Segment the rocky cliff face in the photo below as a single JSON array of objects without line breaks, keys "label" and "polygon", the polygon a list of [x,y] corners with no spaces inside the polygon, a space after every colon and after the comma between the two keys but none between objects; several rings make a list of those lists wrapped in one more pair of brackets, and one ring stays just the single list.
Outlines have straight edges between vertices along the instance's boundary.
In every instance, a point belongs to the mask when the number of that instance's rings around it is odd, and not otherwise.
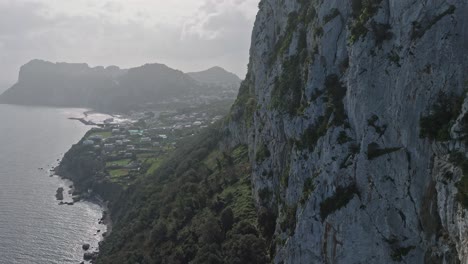
[{"label": "rocky cliff face", "polygon": [[249,71],[233,109],[227,131],[232,146],[240,143],[249,144],[254,194],[259,208],[267,209],[276,219],[274,263],[468,263],[468,211],[459,198],[462,192],[463,168],[450,157],[455,153],[466,153],[464,137],[459,135],[457,128],[463,126],[468,100],[448,125],[451,130],[450,137],[441,139],[421,137],[420,117],[431,115],[434,104],[442,94],[453,94],[463,99],[467,79],[468,39],[467,22],[468,4],[460,0],[415,1],[369,0],[262,0],[253,33]]}]

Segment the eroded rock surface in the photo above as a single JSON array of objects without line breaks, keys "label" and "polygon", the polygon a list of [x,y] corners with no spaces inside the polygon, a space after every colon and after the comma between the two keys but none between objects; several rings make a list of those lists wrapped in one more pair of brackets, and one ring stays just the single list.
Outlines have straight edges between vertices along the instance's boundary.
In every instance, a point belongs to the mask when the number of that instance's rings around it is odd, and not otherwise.
[{"label": "eroded rock surface", "polygon": [[[336,0],[326,1],[262,0],[253,33],[249,71],[233,110],[228,128],[231,146],[242,142],[250,146],[250,157],[253,167],[253,187],[258,206],[265,208],[277,216],[275,234],[275,263],[468,263],[467,209],[456,199],[458,190],[456,184],[463,176],[462,170],[450,160],[450,152],[466,152],[465,143],[452,133],[450,140],[439,141],[420,137],[420,118],[428,114],[441,92],[463,95],[467,79],[468,32],[466,28],[468,8],[466,1],[452,0],[448,1]],[[466,103],[453,127],[460,126],[467,107]]]}]

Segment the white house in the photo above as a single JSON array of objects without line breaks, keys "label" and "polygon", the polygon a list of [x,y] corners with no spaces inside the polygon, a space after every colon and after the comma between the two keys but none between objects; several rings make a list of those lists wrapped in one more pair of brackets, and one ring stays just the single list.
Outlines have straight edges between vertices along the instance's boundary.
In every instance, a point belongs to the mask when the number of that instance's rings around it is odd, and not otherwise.
[{"label": "white house", "polygon": [[147,137],[144,137],[140,139],[140,142],[144,143],[151,142],[151,138]]},{"label": "white house", "polygon": [[104,150],[109,151],[115,150],[113,149],[115,148],[114,144],[105,144],[104,146]]},{"label": "white house", "polygon": [[98,140],[98,141],[103,139],[103,136],[101,135],[93,135],[89,137],[89,140]]},{"label": "white house", "polygon": [[83,143],[83,145],[87,146],[92,145],[93,145],[96,143],[92,140],[85,140]]}]

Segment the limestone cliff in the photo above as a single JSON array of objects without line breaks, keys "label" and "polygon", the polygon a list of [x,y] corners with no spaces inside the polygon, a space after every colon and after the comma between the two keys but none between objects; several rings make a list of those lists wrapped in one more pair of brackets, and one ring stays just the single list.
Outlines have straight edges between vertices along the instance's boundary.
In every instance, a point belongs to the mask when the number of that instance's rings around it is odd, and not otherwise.
[{"label": "limestone cliff", "polygon": [[468,107],[468,99],[449,125],[450,137],[439,139],[424,137],[420,125],[421,118],[431,114],[433,106],[443,93],[464,97],[468,59],[467,2],[462,0],[406,1],[384,0],[262,0],[253,32],[249,70],[233,109],[226,132],[229,136],[226,145],[248,144],[252,169],[252,184],[259,209],[266,209],[274,221],[274,263],[468,263],[468,224],[467,209],[458,198],[462,192],[463,170],[451,157],[455,153],[466,153],[464,137],[458,135],[457,128],[463,125]]}]

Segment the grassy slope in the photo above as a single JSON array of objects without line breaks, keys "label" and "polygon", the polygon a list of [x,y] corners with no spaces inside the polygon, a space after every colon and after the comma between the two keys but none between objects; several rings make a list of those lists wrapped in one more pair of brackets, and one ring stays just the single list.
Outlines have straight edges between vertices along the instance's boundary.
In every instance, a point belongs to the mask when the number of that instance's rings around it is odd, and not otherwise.
[{"label": "grassy slope", "polygon": [[240,146],[226,153],[220,152],[218,144],[222,137],[219,128],[211,128],[187,140],[172,155],[156,166],[153,173],[131,188],[130,187],[113,208],[113,216],[115,223],[114,231],[106,240],[101,249],[101,255],[97,263],[248,263],[268,263],[267,245],[257,226],[257,216],[250,185],[250,167],[246,146]]}]

